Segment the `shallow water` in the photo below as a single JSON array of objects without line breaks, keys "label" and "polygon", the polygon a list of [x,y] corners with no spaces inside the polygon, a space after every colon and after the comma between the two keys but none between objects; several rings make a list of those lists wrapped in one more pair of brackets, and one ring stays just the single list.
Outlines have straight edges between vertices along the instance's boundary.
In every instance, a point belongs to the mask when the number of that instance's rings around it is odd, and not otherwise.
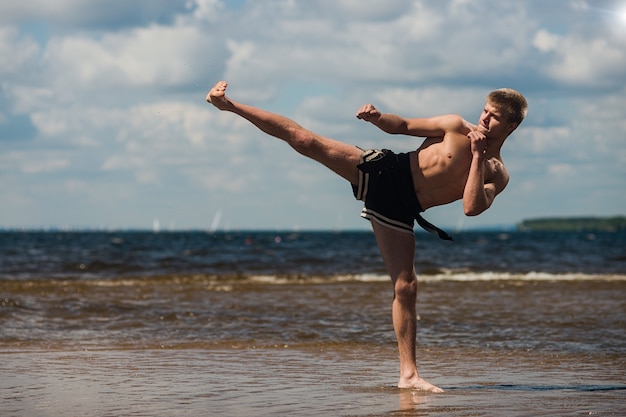
[{"label": "shallow water", "polygon": [[[626,415],[626,278],[624,234],[588,235],[466,234],[455,245],[418,238],[418,362],[421,375],[447,392],[435,395],[394,388],[398,379],[397,349],[390,316],[392,289],[370,234],[311,233],[276,238],[276,234],[234,235],[122,233],[34,234],[0,234],[0,416],[100,416],[519,416]],[[481,261],[485,252],[492,254],[487,263]]]},{"label": "shallow water", "polygon": [[622,415],[626,412],[623,358],[617,356],[587,357],[582,363],[579,356],[491,350],[451,349],[422,352],[422,374],[447,390],[442,394],[430,394],[394,388],[393,383],[396,377],[395,346],[320,346],[313,348],[212,349],[116,350],[68,352],[9,353],[0,356],[5,364],[0,385],[4,416],[157,416],[287,416],[521,416]]},{"label": "shallow water", "polygon": [[624,281],[526,282],[513,281],[449,282],[422,283],[419,302],[418,359],[422,376],[445,389],[447,393],[434,395],[394,388],[398,375],[397,352],[389,315],[390,291],[388,283],[264,284],[218,289],[150,286],[147,299],[137,298],[137,287],[109,288],[108,296],[116,299],[112,309],[103,304],[101,290],[90,288],[58,305],[58,294],[21,318],[10,318],[13,328],[3,328],[0,356],[3,366],[0,387],[3,416],[177,416],[504,416],[619,415],[626,413]]},{"label": "shallow water", "polygon": [[[213,285],[204,281],[181,282],[167,280],[163,282],[135,281],[103,285],[97,282],[0,283],[5,298],[0,309],[0,349],[17,351],[49,349],[109,349],[200,348],[228,346],[259,347],[289,344],[293,346],[335,343],[340,344],[395,344],[390,317],[392,290],[389,282],[286,283]],[[430,348],[464,347],[533,350],[575,353],[626,353],[626,281],[598,280],[570,281],[507,281],[506,280],[421,282],[418,298],[419,342]]]}]

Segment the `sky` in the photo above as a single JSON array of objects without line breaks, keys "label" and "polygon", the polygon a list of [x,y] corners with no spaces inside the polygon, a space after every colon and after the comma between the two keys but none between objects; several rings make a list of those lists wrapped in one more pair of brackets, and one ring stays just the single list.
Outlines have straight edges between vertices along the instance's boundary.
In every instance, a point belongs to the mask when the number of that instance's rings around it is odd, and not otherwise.
[{"label": "sky", "polygon": [[231,98],[285,115],[317,133],[365,148],[388,148],[402,153],[419,147],[421,138],[386,134],[354,116],[362,105],[370,102],[382,111],[409,117],[426,117],[455,112],[475,124],[490,90],[507,86],[523,92],[529,103],[528,117],[503,146],[502,157],[512,179],[488,211],[476,217],[464,217],[460,202],[427,210],[423,217],[451,231],[515,225],[525,219],[562,216],[610,216],[626,214],[626,0],[522,0],[266,0],[262,1],[192,0],[10,0],[0,2],[0,228],[203,229],[361,230],[371,227],[359,215],[362,204],[354,199],[350,185],[325,168],[295,153],[284,143],[263,134],[233,114],[218,111],[204,101],[207,91],[219,80],[228,80]]}]

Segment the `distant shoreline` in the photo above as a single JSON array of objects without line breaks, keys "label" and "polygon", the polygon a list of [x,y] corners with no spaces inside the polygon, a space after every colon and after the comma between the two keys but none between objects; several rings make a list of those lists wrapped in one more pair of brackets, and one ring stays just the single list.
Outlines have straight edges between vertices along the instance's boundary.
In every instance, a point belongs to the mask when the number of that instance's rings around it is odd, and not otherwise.
[{"label": "distant shoreline", "polygon": [[520,231],[602,231],[613,232],[626,230],[626,216],[614,216],[612,217],[596,217],[546,218],[528,219],[521,222],[517,228]]},{"label": "distant shoreline", "polygon": [[[493,225],[457,230],[452,226],[443,227],[455,233],[490,232],[504,233],[511,232],[556,231],[581,232],[590,231],[617,232],[626,230],[626,216],[613,216],[611,217],[560,217],[525,219],[516,224],[507,224]],[[192,228],[162,229],[156,230],[152,228],[132,227],[112,227],[60,226],[4,227],[0,226],[0,233],[14,233],[18,232],[35,233],[149,233],[153,234],[164,233],[201,233],[210,234],[233,233],[373,233],[369,228],[341,229],[291,229],[287,228],[249,229],[245,228],[239,229],[220,229],[214,230],[207,228]],[[427,233],[416,227],[416,233]]]}]

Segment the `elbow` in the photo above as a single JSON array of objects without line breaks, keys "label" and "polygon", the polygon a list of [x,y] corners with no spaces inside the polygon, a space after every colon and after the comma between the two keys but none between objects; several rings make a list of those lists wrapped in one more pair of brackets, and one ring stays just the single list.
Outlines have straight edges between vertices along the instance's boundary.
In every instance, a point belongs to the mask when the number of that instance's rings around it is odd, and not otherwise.
[{"label": "elbow", "polygon": [[492,204],[494,200],[496,194],[491,188],[486,186],[483,195],[477,194],[464,195],[463,204],[464,212],[466,216],[476,216],[482,213],[488,209]]},{"label": "elbow", "polygon": [[387,133],[395,135],[404,135],[408,134],[408,126],[405,120],[395,125],[389,127],[389,129]]},{"label": "elbow", "polygon": [[485,211],[488,207],[480,207],[476,205],[471,205],[473,206],[464,206],[464,214],[469,217],[477,216]]},{"label": "elbow", "polygon": [[484,210],[469,209],[465,209],[464,212],[465,215],[469,217],[477,216],[483,212]]},{"label": "elbow", "polygon": [[388,127],[381,129],[387,133],[393,135],[406,135],[408,131],[405,127],[391,126],[393,127]]}]

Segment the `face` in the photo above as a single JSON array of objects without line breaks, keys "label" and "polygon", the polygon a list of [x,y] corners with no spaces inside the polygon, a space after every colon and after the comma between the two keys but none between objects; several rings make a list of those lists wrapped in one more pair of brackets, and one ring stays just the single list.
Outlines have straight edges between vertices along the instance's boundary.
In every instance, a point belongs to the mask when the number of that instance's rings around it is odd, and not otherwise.
[{"label": "face", "polygon": [[480,116],[478,124],[478,130],[489,137],[507,137],[515,128],[516,123],[509,123],[506,118],[495,106],[488,102],[487,102]]}]

